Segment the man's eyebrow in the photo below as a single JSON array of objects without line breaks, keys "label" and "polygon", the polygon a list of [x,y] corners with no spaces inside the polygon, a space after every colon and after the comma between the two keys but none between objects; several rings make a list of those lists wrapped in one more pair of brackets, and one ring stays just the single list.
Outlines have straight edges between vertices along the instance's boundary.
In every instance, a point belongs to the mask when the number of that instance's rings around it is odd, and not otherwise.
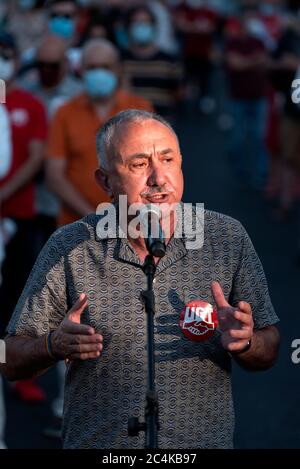
[{"label": "man's eyebrow", "polygon": [[173,149],[172,148],[168,148],[163,150],[159,153],[162,155],[169,154],[167,153],[172,153],[173,151]]},{"label": "man's eyebrow", "polygon": [[130,161],[134,159],[137,159],[150,158],[150,155],[146,153],[137,153],[132,155],[131,155],[129,159]]},{"label": "man's eyebrow", "polygon": [[[130,156],[129,161],[131,161],[135,159],[140,159],[147,158],[149,159],[151,155],[150,155],[146,153],[137,153]],[[170,153],[174,151],[173,150],[172,148],[167,148],[158,153],[162,154],[160,155],[165,155]]]}]

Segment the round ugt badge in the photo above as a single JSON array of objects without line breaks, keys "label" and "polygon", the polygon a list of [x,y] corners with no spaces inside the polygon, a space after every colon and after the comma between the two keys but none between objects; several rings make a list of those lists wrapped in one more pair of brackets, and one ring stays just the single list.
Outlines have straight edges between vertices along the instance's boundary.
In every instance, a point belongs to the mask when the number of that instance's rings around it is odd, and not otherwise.
[{"label": "round ugt badge", "polygon": [[184,334],[189,340],[202,342],[208,340],[212,336],[216,329],[218,324],[217,316],[217,312],[213,308],[211,304],[205,301],[199,300],[193,300],[186,305],[180,315],[180,319],[179,324],[180,328]]}]

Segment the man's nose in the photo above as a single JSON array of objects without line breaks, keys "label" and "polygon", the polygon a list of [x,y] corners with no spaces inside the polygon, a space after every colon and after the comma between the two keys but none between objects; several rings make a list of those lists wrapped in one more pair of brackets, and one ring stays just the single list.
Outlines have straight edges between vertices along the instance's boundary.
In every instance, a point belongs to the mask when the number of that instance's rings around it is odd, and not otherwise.
[{"label": "man's nose", "polygon": [[159,163],[153,163],[150,167],[148,180],[147,182],[149,186],[163,186],[166,182],[166,176],[165,171],[161,164]]}]

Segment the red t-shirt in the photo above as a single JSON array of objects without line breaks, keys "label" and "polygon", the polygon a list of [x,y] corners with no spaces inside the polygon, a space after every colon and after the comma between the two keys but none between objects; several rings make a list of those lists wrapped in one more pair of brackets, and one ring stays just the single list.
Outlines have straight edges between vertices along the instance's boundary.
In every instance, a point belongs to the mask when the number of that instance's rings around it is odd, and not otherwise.
[{"label": "red t-shirt", "polygon": [[[280,15],[276,14],[272,15],[268,15],[258,14],[257,19],[261,20],[267,31],[270,36],[277,41],[280,38],[283,26],[283,21]],[[228,39],[240,36],[241,30],[241,23],[240,18],[236,17],[229,17],[225,25],[224,31],[225,35]]]},{"label": "red t-shirt", "polygon": [[[250,69],[242,70],[238,70],[228,67],[227,68],[229,91],[231,96],[236,99],[259,99],[266,96],[268,83],[268,76],[266,67],[258,65]],[[225,49],[226,54],[234,52],[246,58],[256,53],[264,53],[266,50],[264,44],[259,39],[249,36],[245,36],[243,37],[237,37],[227,41]]]},{"label": "red t-shirt", "polygon": [[[2,179],[0,179],[0,188],[6,184],[26,162],[29,157],[29,149],[30,143],[34,140],[45,141],[47,137],[47,126],[46,115],[44,107],[36,98],[24,90],[18,89],[13,89],[7,96],[5,105],[10,118],[12,145],[12,164],[9,173]],[[34,190],[34,183],[30,182],[16,193],[10,198],[4,202],[1,208],[1,216],[15,217],[21,219],[27,219],[31,218],[35,215]]]},{"label": "red t-shirt", "polygon": [[213,10],[207,7],[191,8],[187,5],[180,5],[175,11],[175,15],[181,15],[191,26],[204,25],[210,29],[206,32],[186,32],[184,35],[184,55],[188,58],[209,58],[213,43],[213,35],[217,27],[219,18],[217,13]]}]

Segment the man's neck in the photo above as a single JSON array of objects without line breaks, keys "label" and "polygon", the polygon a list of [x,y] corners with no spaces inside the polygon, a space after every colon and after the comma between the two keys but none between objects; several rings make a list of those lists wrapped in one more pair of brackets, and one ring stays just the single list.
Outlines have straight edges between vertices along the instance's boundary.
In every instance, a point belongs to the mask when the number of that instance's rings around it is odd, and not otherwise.
[{"label": "man's neck", "polygon": [[51,95],[56,92],[59,87],[61,83],[60,81],[58,84],[50,86],[46,86],[42,85],[42,89],[45,94],[50,95]]},{"label": "man's neck", "polygon": [[[149,253],[146,247],[145,240],[142,238],[133,239],[129,237],[127,239],[131,245],[141,261],[143,264],[145,261],[146,257]],[[154,261],[157,265],[160,259],[161,258],[155,257],[154,256]],[[169,240],[165,240],[166,244],[168,244]]]},{"label": "man's neck", "polygon": [[98,117],[102,120],[107,118],[115,104],[116,97],[116,93],[115,93],[107,98],[105,98],[91,99],[91,103],[94,108],[96,112]]},{"label": "man's neck", "polygon": [[[149,253],[146,246],[145,239],[142,237],[134,238],[130,238],[132,237],[128,236],[128,240],[142,262],[144,262],[146,257]],[[175,226],[174,215],[171,215],[171,220],[167,221],[163,219],[161,222],[161,226],[163,233],[168,234],[165,238],[165,243],[167,246],[174,234],[175,228]],[[160,259],[158,258],[154,258],[156,264],[157,263],[158,263]],[[166,227],[164,223],[170,223],[171,226]]]}]

